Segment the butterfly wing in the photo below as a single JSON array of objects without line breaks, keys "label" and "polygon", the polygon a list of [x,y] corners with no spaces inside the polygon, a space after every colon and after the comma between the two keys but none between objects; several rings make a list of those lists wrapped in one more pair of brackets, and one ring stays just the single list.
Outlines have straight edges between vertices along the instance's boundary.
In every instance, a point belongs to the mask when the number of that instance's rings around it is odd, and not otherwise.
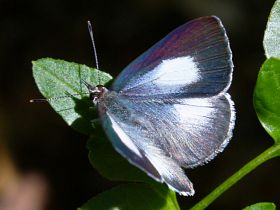
[{"label": "butterfly wing", "polygon": [[220,20],[214,16],[208,16],[193,20],[177,28],[127,66],[116,79],[112,85],[112,89],[123,94],[144,97],[161,97],[161,95],[168,94],[173,97],[194,97],[215,95],[222,91],[227,90],[231,81],[231,77],[233,66],[231,58],[231,53],[227,36]]},{"label": "butterfly wing", "polygon": [[172,189],[184,195],[191,195],[194,193],[192,185],[190,181],[184,173],[180,166],[187,168],[200,165],[212,159],[218,152],[222,151],[227,144],[232,134],[234,115],[232,104],[229,95],[220,95],[203,99],[197,98],[172,99],[168,98],[154,100],[136,98],[132,101],[130,97],[122,96],[115,92],[110,92],[99,105],[104,128],[115,148],[132,163],[148,173],[151,176],[157,180],[166,182]]},{"label": "butterfly wing", "polygon": [[98,104],[99,111],[103,125],[109,138],[116,149],[119,152],[131,162],[157,180],[166,182],[168,186],[183,195],[192,195],[194,191],[191,182],[184,173],[181,167],[188,168],[203,164],[211,159],[226,146],[232,134],[235,116],[232,102],[226,91],[230,84],[233,65],[231,59],[231,52],[225,31],[219,19],[211,16],[193,20],[176,29],[125,68],[113,83],[112,88]]}]

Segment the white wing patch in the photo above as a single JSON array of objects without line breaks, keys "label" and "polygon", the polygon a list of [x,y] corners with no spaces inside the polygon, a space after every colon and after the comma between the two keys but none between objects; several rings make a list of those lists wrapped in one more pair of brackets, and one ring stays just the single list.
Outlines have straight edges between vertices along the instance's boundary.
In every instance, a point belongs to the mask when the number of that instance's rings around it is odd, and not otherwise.
[{"label": "white wing patch", "polygon": [[162,60],[160,64],[159,64],[152,70],[143,75],[137,79],[130,82],[128,81],[126,86],[125,91],[131,89],[149,84],[150,85],[152,84],[160,87],[165,86],[175,87],[179,88],[183,86],[197,82],[202,78],[200,74],[199,69],[193,58],[189,56],[185,56],[183,57],[179,57],[171,59]]},{"label": "white wing patch", "polygon": [[191,84],[196,82],[200,79],[199,70],[193,58],[189,56],[184,56],[186,57],[180,57],[172,59],[163,60],[151,73],[156,73],[155,78],[157,78],[154,82],[155,84],[162,85],[173,85],[171,86],[178,85],[182,85]]},{"label": "white wing patch", "polygon": [[[174,107],[178,115],[177,115],[182,123],[187,123],[191,122],[197,124],[204,125],[208,123],[207,118],[203,118],[206,117],[210,117],[214,115],[215,114],[215,110],[212,106],[214,105],[208,99],[202,98],[204,99],[196,98],[189,98],[191,99],[186,99],[180,104],[174,104]],[[190,122],[186,122],[187,119]],[[199,116],[204,116],[202,117],[197,117]]]}]

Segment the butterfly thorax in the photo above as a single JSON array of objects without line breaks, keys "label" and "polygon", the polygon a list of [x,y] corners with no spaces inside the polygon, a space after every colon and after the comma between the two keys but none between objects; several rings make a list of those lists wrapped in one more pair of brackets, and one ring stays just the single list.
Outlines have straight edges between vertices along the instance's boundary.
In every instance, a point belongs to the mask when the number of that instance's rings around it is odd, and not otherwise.
[{"label": "butterfly thorax", "polygon": [[99,101],[102,97],[103,98],[105,93],[108,92],[107,88],[106,88],[102,85],[99,85],[95,86],[88,86],[89,93],[89,97],[92,102],[96,105]]}]

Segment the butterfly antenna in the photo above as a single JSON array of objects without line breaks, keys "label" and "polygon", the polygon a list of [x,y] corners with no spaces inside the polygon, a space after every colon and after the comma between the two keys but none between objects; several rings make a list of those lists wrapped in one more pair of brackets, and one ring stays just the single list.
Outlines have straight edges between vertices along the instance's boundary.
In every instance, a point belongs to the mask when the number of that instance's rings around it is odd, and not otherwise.
[{"label": "butterfly antenna", "polygon": [[67,98],[71,96],[66,95],[68,96],[62,96],[50,98],[46,99],[48,98],[43,99],[45,98],[37,99],[32,99],[28,101],[31,103],[42,102],[46,102],[55,100],[63,98]]},{"label": "butterfly antenna", "polygon": [[[29,102],[31,103],[42,102],[46,102],[53,101],[59,99],[67,98],[80,95],[82,94],[69,94],[71,95],[66,95],[62,96],[49,98],[47,99],[48,98],[34,99],[30,99]],[[81,93],[84,94],[89,94],[87,93]]]},{"label": "butterfly antenna", "polygon": [[48,99],[30,99],[29,102],[31,103],[44,102],[51,101]]},{"label": "butterfly antenna", "polygon": [[[96,48],[94,39],[92,26],[90,21],[86,22],[88,23],[88,28],[92,44],[94,53],[95,61],[96,65],[96,69],[99,70],[98,60]],[[98,84],[100,84],[100,80],[99,73],[98,71],[97,74]]]}]

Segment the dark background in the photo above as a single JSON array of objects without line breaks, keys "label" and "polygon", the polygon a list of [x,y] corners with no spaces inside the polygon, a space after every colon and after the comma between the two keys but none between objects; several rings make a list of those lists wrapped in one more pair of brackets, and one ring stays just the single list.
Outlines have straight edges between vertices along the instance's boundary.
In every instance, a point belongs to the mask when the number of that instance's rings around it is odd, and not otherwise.
[{"label": "dark background", "polygon": [[[116,76],[127,64],[173,29],[189,20],[202,16],[215,14],[220,17],[227,31],[231,44],[235,68],[230,92],[236,105],[237,119],[233,138],[226,150],[210,163],[201,167],[186,172],[194,184],[196,192],[195,197],[180,197],[179,200],[183,210],[189,208],[242,166],[272,144],[272,140],[265,132],[259,123],[254,111],[252,101],[253,90],[259,69],[265,58],[262,45],[263,34],[269,13],[274,1],[270,0],[261,1],[257,0],[210,0],[206,1],[200,0],[171,1],[165,0],[105,1],[90,1],[86,0],[74,1],[57,1],[53,0],[43,1],[32,1],[0,0],[0,137],[0,141],[9,151],[20,173],[35,172],[45,177],[50,188],[47,209],[76,209],[93,196],[112,186],[107,180],[99,175],[90,165],[87,156],[86,141],[87,137],[80,134],[71,129],[47,104],[32,104],[28,103],[29,98],[42,98],[33,80],[31,61],[44,57],[58,58],[94,66],[93,54],[86,23],[89,19],[93,21],[95,37],[100,65],[100,69]],[[243,179],[212,204],[208,209],[239,209],[247,205],[262,201],[273,201],[279,205],[280,179],[279,160],[275,159],[266,163]]]}]

